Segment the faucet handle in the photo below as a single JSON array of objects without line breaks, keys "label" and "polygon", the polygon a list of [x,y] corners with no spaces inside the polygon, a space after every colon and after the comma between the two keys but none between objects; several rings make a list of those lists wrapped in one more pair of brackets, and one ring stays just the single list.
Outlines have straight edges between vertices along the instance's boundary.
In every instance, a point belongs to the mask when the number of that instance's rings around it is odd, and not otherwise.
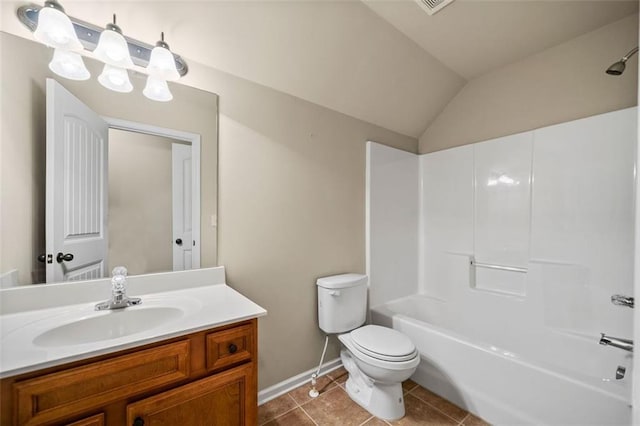
[{"label": "faucet handle", "polygon": [[126,291],[125,287],[126,283],[127,269],[123,266],[116,266],[112,271],[112,277],[111,281],[112,285],[112,290],[116,292],[123,293]]},{"label": "faucet handle", "polygon": [[126,278],[124,275],[116,275],[111,278],[112,289],[115,291],[125,292]]},{"label": "faucet handle", "polygon": [[128,272],[125,266],[117,266],[113,268],[112,272],[112,276],[122,276],[126,277]]},{"label": "faucet handle", "polygon": [[616,294],[611,296],[611,303],[618,306],[625,306],[627,307],[634,308],[634,297],[618,294]]}]

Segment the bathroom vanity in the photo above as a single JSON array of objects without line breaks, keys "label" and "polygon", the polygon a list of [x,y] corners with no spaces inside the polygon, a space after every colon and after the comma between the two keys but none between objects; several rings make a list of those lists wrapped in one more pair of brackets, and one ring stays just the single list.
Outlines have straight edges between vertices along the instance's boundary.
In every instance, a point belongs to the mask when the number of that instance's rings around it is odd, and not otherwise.
[{"label": "bathroom vanity", "polygon": [[[256,423],[257,401],[257,317],[264,315],[266,311],[223,283],[204,285],[206,270],[179,273],[157,274],[154,287],[163,289],[175,282],[181,282],[182,289],[148,293],[144,276],[131,278],[130,293],[142,298],[142,305],[114,311],[94,311],[94,302],[52,307],[24,306],[18,310],[6,306],[8,298],[15,305],[45,302],[30,302],[24,294],[2,293],[2,333],[0,395],[0,425],[62,424],[78,426],[174,424],[195,425],[252,425]],[[191,287],[182,280],[167,280],[164,274],[196,277],[200,282]],[[48,285],[14,291],[52,291]],[[73,287],[80,284],[64,284]]]}]

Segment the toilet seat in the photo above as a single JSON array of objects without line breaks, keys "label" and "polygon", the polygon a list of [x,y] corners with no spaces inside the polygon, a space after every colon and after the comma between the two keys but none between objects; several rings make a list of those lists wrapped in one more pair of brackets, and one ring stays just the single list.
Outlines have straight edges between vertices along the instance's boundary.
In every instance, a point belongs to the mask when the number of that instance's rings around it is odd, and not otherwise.
[{"label": "toilet seat", "polygon": [[350,335],[354,348],[359,352],[381,361],[399,362],[412,360],[416,357],[417,353],[415,346],[407,336],[393,329],[374,325],[367,325],[352,331]]},{"label": "toilet seat", "polygon": [[362,350],[356,345],[352,336],[352,332],[343,334],[342,334],[337,337],[350,352],[352,356],[369,365],[380,368],[390,370],[401,370],[416,367],[420,360],[420,356],[417,350],[416,350],[411,354],[400,357],[385,356],[389,359],[383,359],[384,355],[373,353],[371,356]]}]

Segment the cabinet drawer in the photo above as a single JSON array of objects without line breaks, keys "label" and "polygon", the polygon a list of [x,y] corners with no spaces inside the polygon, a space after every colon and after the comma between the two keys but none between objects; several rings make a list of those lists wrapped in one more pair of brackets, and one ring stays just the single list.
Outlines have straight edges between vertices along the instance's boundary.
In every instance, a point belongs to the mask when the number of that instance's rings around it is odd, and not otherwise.
[{"label": "cabinet drawer", "polygon": [[190,341],[184,340],[176,342],[63,371],[15,383],[13,386],[17,404],[17,423],[21,425],[44,424],[85,412],[133,395],[183,380],[189,377]]},{"label": "cabinet drawer", "polygon": [[246,361],[251,360],[255,353],[255,343],[254,336],[255,330],[252,324],[245,325],[222,331],[207,334],[206,339],[206,367],[208,371],[212,371],[234,364]]},{"label": "cabinet drawer", "polygon": [[99,415],[92,416],[72,423],[67,425],[68,426],[104,426],[105,424],[105,418],[104,414],[97,414]]}]

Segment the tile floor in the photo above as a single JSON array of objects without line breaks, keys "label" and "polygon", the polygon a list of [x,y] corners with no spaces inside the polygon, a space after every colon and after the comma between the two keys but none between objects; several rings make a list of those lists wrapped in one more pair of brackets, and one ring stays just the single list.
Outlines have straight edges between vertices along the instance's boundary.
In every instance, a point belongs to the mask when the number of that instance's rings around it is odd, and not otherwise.
[{"label": "tile floor", "polygon": [[258,425],[281,426],[315,425],[320,426],[334,425],[339,426],[376,426],[395,425],[402,426],[419,425],[484,426],[488,423],[409,380],[403,383],[405,398],[406,416],[398,421],[388,422],[374,417],[349,398],[344,388],[344,384],[347,378],[347,373],[342,367],[318,379],[317,389],[321,395],[314,399],[308,397],[309,383],[291,391],[260,406],[258,410]]}]

